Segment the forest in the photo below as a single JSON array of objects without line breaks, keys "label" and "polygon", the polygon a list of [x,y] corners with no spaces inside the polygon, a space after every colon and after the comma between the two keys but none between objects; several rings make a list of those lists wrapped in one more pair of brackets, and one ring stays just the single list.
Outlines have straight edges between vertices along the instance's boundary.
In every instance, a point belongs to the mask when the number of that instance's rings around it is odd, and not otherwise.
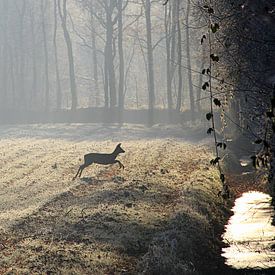
[{"label": "forest", "polygon": [[0,253],[0,274],[214,274],[275,274],[275,162],[275,28],[275,2],[267,0],[0,0]]}]

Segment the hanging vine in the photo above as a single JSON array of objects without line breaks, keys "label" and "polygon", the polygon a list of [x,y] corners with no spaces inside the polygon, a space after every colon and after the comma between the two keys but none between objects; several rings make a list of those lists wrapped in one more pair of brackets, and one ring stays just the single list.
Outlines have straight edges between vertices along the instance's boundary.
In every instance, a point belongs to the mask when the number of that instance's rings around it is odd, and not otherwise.
[{"label": "hanging vine", "polygon": [[210,122],[211,126],[207,131],[207,134],[212,135],[214,140],[215,148],[215,156],[211,161],[210,159],[210,164],[217,166],[219,172],[220,178],[222,185],[222,190],[217,194],[225,199],[229,198],[230,194],[228,185],[226,184],[225,177],[221,167],[221,159],[219,150],[225,150],[227,146],[225,142],[218,140],[214,112],[214,107],[222,108],[221,100],[215,97],[214,98],[213,87],[213,68],[215,63],[219,62],[219,56],[214,52],[212,39],[214,34],[218,31],[220,27],[218,23],[213,20],[214,9],[211,5],[211,0],[208,5],[203,6],[204,11],[207,13],[208,25],[208,32],[202,36],[201,41],[202,45],[206,39],[208,41],[209,53],[209,67],[202,70],[202,74],[208,76],[208,80],[202,85],[202,90],[209,92],[210,106],[210,111],[206,115],[206,119]]}]

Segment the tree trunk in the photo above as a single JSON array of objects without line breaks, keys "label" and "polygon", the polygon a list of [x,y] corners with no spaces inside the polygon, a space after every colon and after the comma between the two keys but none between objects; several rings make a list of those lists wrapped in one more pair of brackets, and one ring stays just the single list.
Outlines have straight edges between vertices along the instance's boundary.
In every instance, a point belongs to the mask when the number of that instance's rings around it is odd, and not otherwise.
[{"label": "tree trunk", "polygon": [[182,67],[182,47],[181,42],[182,44],[181,27],[181,23],[179,14],[180,8],[180,0],[177,0],[177,25],[178,43],[178,83],[178,89],[177,104],[176,108],[178,112],[179,111],[181,110],[182,100],[182,91],[183,86]]},{"label": "tree trunk", "polygon": [[4,14],[2,14],[2,20],[1,24],[3,29],[3,42],[2,55],[2,59],[1,78],[2,82],[1,89],[1,106],[2,110],[7,107],[7,82],[8,74],[7,70],[8,66],[8,47],[7,28],[7,18],[8,10],[7,3],[5,0],[3,3],[3,8]]},{"label": "tree trunk", "polygon": [[93,55],[93,78],[95,83],[94,88],[95,86],[95,102],[97,108],[100,104],[99,90],[98,77],[98,65],[97,52],[96,39],[94,23],[93,6],[92,4],[90,13],[91,19],[91,28],[92,28],[91,32]]},{"label": "tree trunk", "polygon": [[118,93],[118,97],[119,117],[119,122],[122,123],[123,121],[124,99],[125,83],[125,68],[124,61],[123,40],[123,13],[122,15],[123,9],[122,4],[123,0],[117,2],[118,18],[118,44],[119,64],[119,78]]},{"label": "tree trunk", "polygon": [[107,73],[108,79],[110,107],[110,108],[114,108],[115,107],[117,103],[116,86],[115,74],[114,69],[114,57],[113,53],[115,49],[113,45],[113,27],[114,23],[112,19],[112,15],[115,7],[115,2],[112,0],[107,1],[108,2],[106,8],[106,47],[106,51],[105,56],[108,74]]},{"label": "tree trunk", "polygon": [[77,106],[77,90],[75,78],[74,63],[74,59],[71,38],[67,28],[67,10],[66,3],[67,5],[67,0],[63,0],[63,7],[61,10],[60,0],[58,0],[58,6],[61,23],[65,40],[67,48],[68,56],[69,66],[70,84],[72,101],[71,106],[71,110],[76,110]]},{"label": "tree trunk", "polygon": [[202,57],[200,63],[201,61],[200,70],[199,81],[198,85],[197,96],[197,109],[199,113],[201,110],[201,96],[203,81],[203,77],[202,70],[204,69],[205,65],[205,48],[203,45],[202,50]]},{"label": "tree trunk", "polygon": [[57,35],[57,0],[54,0],[54,32],[53,37],[54,55],[55,68],[56,78],[56,106],[57,110],[60,110],[62,106],[62,95],[60,79],[59,66],[58,58],[57,45],[56,37]]},{"label": "tree trunk", "polygon": [[20,93],[19,97],[20,101],[18,102],[20,106],[19,108],[21,109],[25,109],[27,106],[25,90],[25,62],[24,35],[24,20],[26,8],[26,2],[27,1],[23,0],[21,9],[19,13],[19,25],[20,23],[19,32],[19,42],[21,46],[20,47],[20,56],[19,75],[19,83],[18,87],[20,87]]},{"label": "tree trunk", "polygon": [[152,39],[151,12],[151,1],[149,0],[145,0],[145,8],[146,28],[147,46],[147,50],[148,70],[148,98],[149,116],[148,121],[149,125],[153,125],[153,120],[154,122],[153,116],[153,112],[155,104],[155,99],[154,78],[154,65],[153,52]]},{"label": "tree trunk", "polygon": [[124,61],[123,42],[123,25],[122,4],[122,0],[120,2],[119,0],[117,4],[118,14],[118,43],[119,63],[119,90],[119,104],[118,104],[120,112],[122,112],[124,108],[124,80],[125,76],[124,67]]},{"label": "tree trunk", "polygon": [[33,9],[31,13],[31,19],[30,17],[31,23],[31,31],[32,49],[32,81],[31,100],[31,104],[32,106],[36,106],[37,88],[37,64],[36,60],[37,56],[36,51],[36,46],[35,33],[34,26],[35,14]]},{"label": "tree trunk", "polygon": [[187,59],[188,75],[189,93],[190,99],[190,103],[191,119],[193,122],[194,118],[194,95],[192,77],[192,69],[190,51],[190,41],[189,24],[190,6],[190,0],[187,0],[186,19],[186,49]]},{"label": "tree trunk", "polygon": [[43,40],[44,58],[44,65],[45,71],[44,69],[45,75],[45,111],[48,112],[49,110],[49,77],[48,52],[47,40],[45,23],[45,19],[44,14],[46,10],[46,6],[45,5],[44,0],[41,0],[40,4],[41,12],[42,28]]}]

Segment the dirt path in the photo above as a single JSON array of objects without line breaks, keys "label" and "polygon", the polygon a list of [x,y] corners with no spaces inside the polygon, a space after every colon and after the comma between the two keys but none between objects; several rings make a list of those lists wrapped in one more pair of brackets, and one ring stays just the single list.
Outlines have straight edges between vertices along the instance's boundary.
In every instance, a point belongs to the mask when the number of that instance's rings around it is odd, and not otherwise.
[{"label": "dirt path", "polygon": [[[32,272],[32,274],[50,273],[73,274],[135,274],[138,268],[150,272],[150,268],[163,269],[175,268],[179,271],[194,269],[197,252],[204,249],[202,244],[198,247],[193,246],[192,241],[203,243],[202,233],[219,230],[211,227],[220,223],[223,218],[220,207],[223,203],[217,196],[219,188],[218,177],[215,169],[209,167],[210,154],[204,145],[193,145],[178,138],[178,131],[170,130],[170,136],[165,132],[150,131],[130,128],[101,130],[96,134],[97,125],[86,128],[81,133],[77,127],[64,126],[40,129],[21,128],[17,133],[11,129],[2,129],[0,168],[2,179],[0,186],[0,221],[2,232],[0,240],[1,265],[0,274],[8,272],[17,273]],[[111,152],[119,140],[127,153],[119,158],[125,166],[125,170],[119,170],[117,166],[107,167],[95,165],[84,170],[82,178],[75,181],[71,180],[81,162],[83,154],[89,152]],[[178,248],[183,254],[186,248],[186,261],[182,262],[182,257],[178,259]],[[209,258],[205,257],[205,262],[200,264],[208,265]],[[211,217],[213,210],[216,217]],[[182,252],[182,242],[185,247]],[[167,261],[167,267],[162,266]],[[151,263],[154,258],[157,262]]]}]

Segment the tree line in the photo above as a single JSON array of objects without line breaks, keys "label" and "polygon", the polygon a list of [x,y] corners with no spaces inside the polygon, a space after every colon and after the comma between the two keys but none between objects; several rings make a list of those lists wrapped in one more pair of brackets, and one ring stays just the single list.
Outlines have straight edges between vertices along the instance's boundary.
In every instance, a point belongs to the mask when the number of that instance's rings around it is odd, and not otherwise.
[{"label": "tree line", "polygon": [[200,110],[204,102],[201,96],[202,77],[200,73],[205,53],[199,42],[202,33],[201,18],[197,18],[197,7],[189,0],[184,1],[178,0],[170,1],[166,4],[162,1],[138,0],[37,0],[0,0],[1,15],[0,24],[0,45],[1,71],[0,94],[1,110],[42,110],[48,112],[54,110],[83,108],[88,107],[102,107],[110,109],[148,109],[150,113],[156,108],[181,111],[190,110],[192,114]]}]

